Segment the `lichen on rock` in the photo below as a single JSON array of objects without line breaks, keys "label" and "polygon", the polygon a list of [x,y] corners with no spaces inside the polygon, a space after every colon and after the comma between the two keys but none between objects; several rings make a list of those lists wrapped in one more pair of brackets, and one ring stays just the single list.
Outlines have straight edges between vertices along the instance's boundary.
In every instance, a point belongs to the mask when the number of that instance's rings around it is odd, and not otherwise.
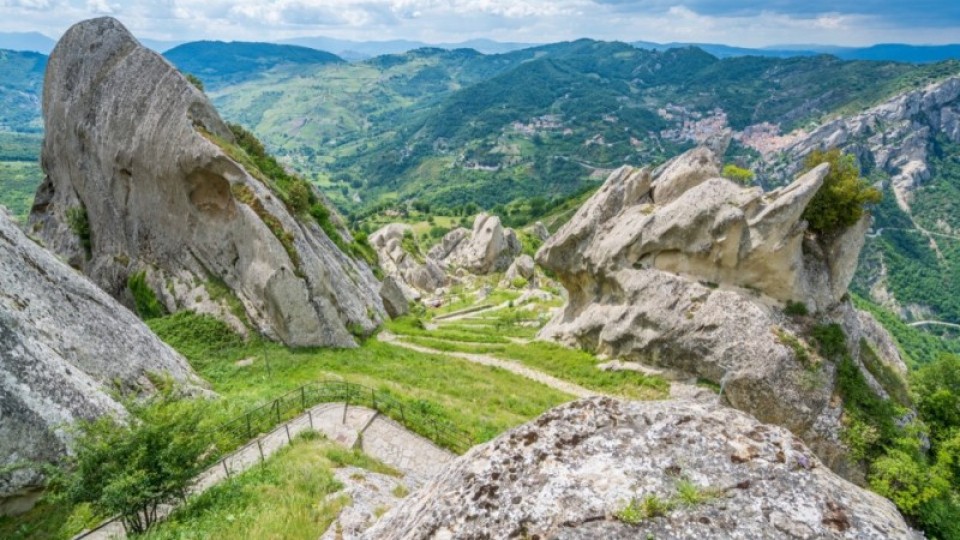
[{"label": "lichen on rock", "polygon": [[912,539],[920,536],[910,529],[890,501],[847,482],[822,465],[813,452],[787,430],[763,424],[738,411],[717,405],[688,401],[624,402],[606,398],[589,398],[554,408],[536,419],[474,449],[445,468],[434,479],[390,511],[362,537],[372,540],[402,539],[535,538],[579,539],[802,538]]}]

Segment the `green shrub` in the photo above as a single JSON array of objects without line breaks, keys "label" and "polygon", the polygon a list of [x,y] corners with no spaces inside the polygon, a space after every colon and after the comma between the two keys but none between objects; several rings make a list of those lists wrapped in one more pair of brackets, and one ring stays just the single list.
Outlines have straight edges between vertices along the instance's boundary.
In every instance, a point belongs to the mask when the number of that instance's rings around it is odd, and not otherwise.
[{"label": "green shrub", "polygon": [[70,228],[77,236],[83,249],[89,259],[92,251],[92,244],[91,231],[88,214],[84,206],[78,207],[72,207],[67,209],[66,214],[67,221]]},{"label": "green shrub", "polygon": [[528,282],[526,279],[520,276],[516,276],[511,282],[512,287],[517,289],[521,289],[527,286]]},{"label": "green shrub", "polygon": [[311,193],[310,188],[306,182],[302,180],[298,180],[293,182],[290,186],[288,192],[288,202],[295,213],[300,214],[310,209],[310,205]]},{"label": "green shrub", "polygon": [[834,148],[828,151],[814,150],[806,159],[803,172],[808,172],[824,162],[830,164],[830,170],[824,180],[823,184],[804,211],[803,217],[808,223],[810,230],[820,235],[831,235],[856,224],[864,214],[866,205],[880,203],[881,193],[860,177],[860,172],[854,156],[841,153],[839,149]]},{"label": "green shrub", "polygon": [[846,337],[842,328],[837,324],[830,324],[815,326],[811,333],[817,344],[821,355],[830,360],[835,361],[839,359],[847,353],[846,342]]},{"label": "green shrub", "polygon": [[753,181],[755,176],[753,172],[747,169],[745,169],[733,164],[728,164],[723,167],[721,174],[723,177],[737,182],[743,184],[749,184]]},{"label": "green shrub", "polygon": [[188,73],[184,75],[188,82],[189,82],[199,90],[204,93],[204,85],[202,81],[196,76],[192,74]]},{"label": "green shrub", "polygon": [[165,310],[163,306],[159,301],[155,293],[146,281],[146,274],[144,270],[130,275],[127,281],[127,285],[133,297],[136,311],[142,320],[146,320],[160,317],[165,314]]},{"label": "green shrub", "polygon": [[789,316],[796,317],[800,317],[807,316],[809,313],[807,306],[802,302],[792,301],[788,301],[784,309],[784,313]]},{"label": "green shrub", "polygon": [[209,442],[200,428],[203,412],[198,404],[173,399],[168,393],[144,403],[131,402],[126,405],[134,417],[123,424],[108,415],[95,421],[78,423],[71,456],[65,468],[53,476],[51,486],[58,497],[72,504],[89,504],[98,515],[119,515],[128,533],[142,534],[157,520],[157,508],[184,498],[193,480],[204,468],[203,455],[208,449]]}]

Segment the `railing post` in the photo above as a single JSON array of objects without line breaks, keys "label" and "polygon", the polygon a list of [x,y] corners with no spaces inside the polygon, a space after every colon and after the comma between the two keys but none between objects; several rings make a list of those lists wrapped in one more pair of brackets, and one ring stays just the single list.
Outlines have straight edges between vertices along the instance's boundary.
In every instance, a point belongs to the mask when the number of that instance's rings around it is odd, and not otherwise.
[{"label": "railing post", "polygon": [[261,464],[264,464],[265,460],[263,452],[262,444],[261,443],[261,439],[257,438],[257,444],[261,460]]},{"label": "railing post", "polygon": [[284,425],[288,439],[288,443],[292,443],[292,439],[290,433],[289,427],[289,423],[287,423]]},{"label": "railing post", "polygon": [[306,410],[306,403],[305,386],[301,386],[300,391],[301,389],[301,396],[302,410]]},{"label": "railing post", "polygon": [[307,412],[308,414],[310,429],[313,430],[314,430],[314,428],[312,416],[312,410],[308,410]]},{"label": "railing post", "polygon": [[276,420],[279,424],[281,416],[280,418],[280,416],[279,397],[278,399],[274,401],[274,406],[276,414]]},{"label": "railing post", "polygon": [[377,407],[376,393],[375,390],[371,389],[372,407],[374,410],[378,410]]}]

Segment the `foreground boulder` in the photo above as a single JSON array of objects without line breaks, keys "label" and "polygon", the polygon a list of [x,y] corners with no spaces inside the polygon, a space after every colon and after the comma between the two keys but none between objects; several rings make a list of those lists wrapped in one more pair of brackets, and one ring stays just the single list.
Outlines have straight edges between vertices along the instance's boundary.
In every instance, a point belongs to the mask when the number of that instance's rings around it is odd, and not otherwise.
[{"label": "foreground boulder", "polygon": [[[631,539],[640,538],[675,539],[704,538],[742,539],[773,538],[813,538],[902,539],[917,538],[890,501],[846,482],[821,464],[814,454],[787,430],[759,423],[745,414],[717,405],[689,402],[622,402],[607,398],[590,398],[561,406],[459,458],[424,487],[386,514],[363,538],[382,540],[409,538],[460,539],[481,538]],[[648,510],[656,505],[643,500],[662,503],[658,512]]]},{"label": "foreground boulder", "polygon": [[875,326],[863,331],[866,314],[858,315],[845,296],[864,238],[868,218],[826,242],[806,234],[802,211],[821,185],[828,168],[820,166],[783,188],[767,193],[719,177],[718,155],[708,148],[696,148],[656,170],[624,168],[613,173],[600,190],[538,252],[537,261],[554,272],[569,292],[568,305],[541,331],[541,337],[625,359],[646,362],[682,370],[723,386],[723,399],[765,422],[784,426],[803,438],[827,464],[848,478],[858,479],[860,473],[845,461],[845,446],[840,442],[842,401],[834,400],[836,365],[819,358],[807,337],[812,320],[785,316],[784,301],[801,302],[818,319],[840,323],[849,338],[851,356],[859,357],[861,338],[890,366],[903,365],[896,350]]},{"label": "foreground boulder", "polygon": [[471,273],[478,275],[484,275],[507,270],[515,258],[521,251],[522,245],[515,231],[503,227],[499,217],[481,213],[475,219],[472,231],[461,228],[451,231],[435,246],[429,252],[430,257],[441,262],[445,267],[462,268]]},{"label": "foreground boulder", "polygon": [[[381,322],[384,312],[377,282],[367,265],[347,255],[338,247],[352,240],[328,209],[316,220],[297,210],[246,156],[205,95],[159,55],[140,45],[117,20],[104,18],[81,22],[66,32],[49,58],[44,87],[45,136],[42,157],[46,179],[41,185],[28,223],[44,244],[71,261],[112,296],[133,305],[126,286],[130,275],[143,271],[150,286],[169,311],[188,309],[215,315],[244,332],[246,320],[259,331],[293,346],[356,346],[352,331],[370,332]],[[302,194],[318,201],[320,211],[325,203],[315,191]],[[327,231],[340,239],[329,238],[317,221],[327,219]],[[225,287],[236,303],[217,292]]]},{"label": "foreground boulder", "polygon": [[[13,223],[4,210],[0,209],[0,469],[25,462],[53,462],[66,451],[69,424],[80,419],[92,419],[104,414],[124,414],[124,409],[113,397],[116,392],[152,392],[155,378],[168,376],[189,388],[200,384],[183,358],[157,338],[137,317],[87,279],[27,238]],[[32,490],[40,485],[41,476],[31,468],[0,474],[0,514],[24,509]]]}]

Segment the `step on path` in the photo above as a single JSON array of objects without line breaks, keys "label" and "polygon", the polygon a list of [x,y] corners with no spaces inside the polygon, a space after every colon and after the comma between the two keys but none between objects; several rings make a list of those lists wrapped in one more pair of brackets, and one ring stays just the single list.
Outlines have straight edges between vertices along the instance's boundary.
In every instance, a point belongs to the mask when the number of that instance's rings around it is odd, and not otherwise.
[{"label": "step on path", "polygon": [[[300,433],[313,430],[323,434],[330,440],[348,448],[358,448],[368,455],[396,469],[419,484],[431,478],[445,463],[454,459],[456,455],[437,446],[429,440],[408,430],[400,424],[367,407],[349,406],[345,403],[324,403],[314,407],[299,416],[280,425],[225,457],[199,475],[189,491],[190,496],[198,495],[222,481],[253,467],[289,444]],[[120,521],[108,521],[96,529],[75,536],[73,540],[102,540],[126,538],[126,531]],[[166,506],[157,510],[161,520],[174,510],[174,506]]]}]

